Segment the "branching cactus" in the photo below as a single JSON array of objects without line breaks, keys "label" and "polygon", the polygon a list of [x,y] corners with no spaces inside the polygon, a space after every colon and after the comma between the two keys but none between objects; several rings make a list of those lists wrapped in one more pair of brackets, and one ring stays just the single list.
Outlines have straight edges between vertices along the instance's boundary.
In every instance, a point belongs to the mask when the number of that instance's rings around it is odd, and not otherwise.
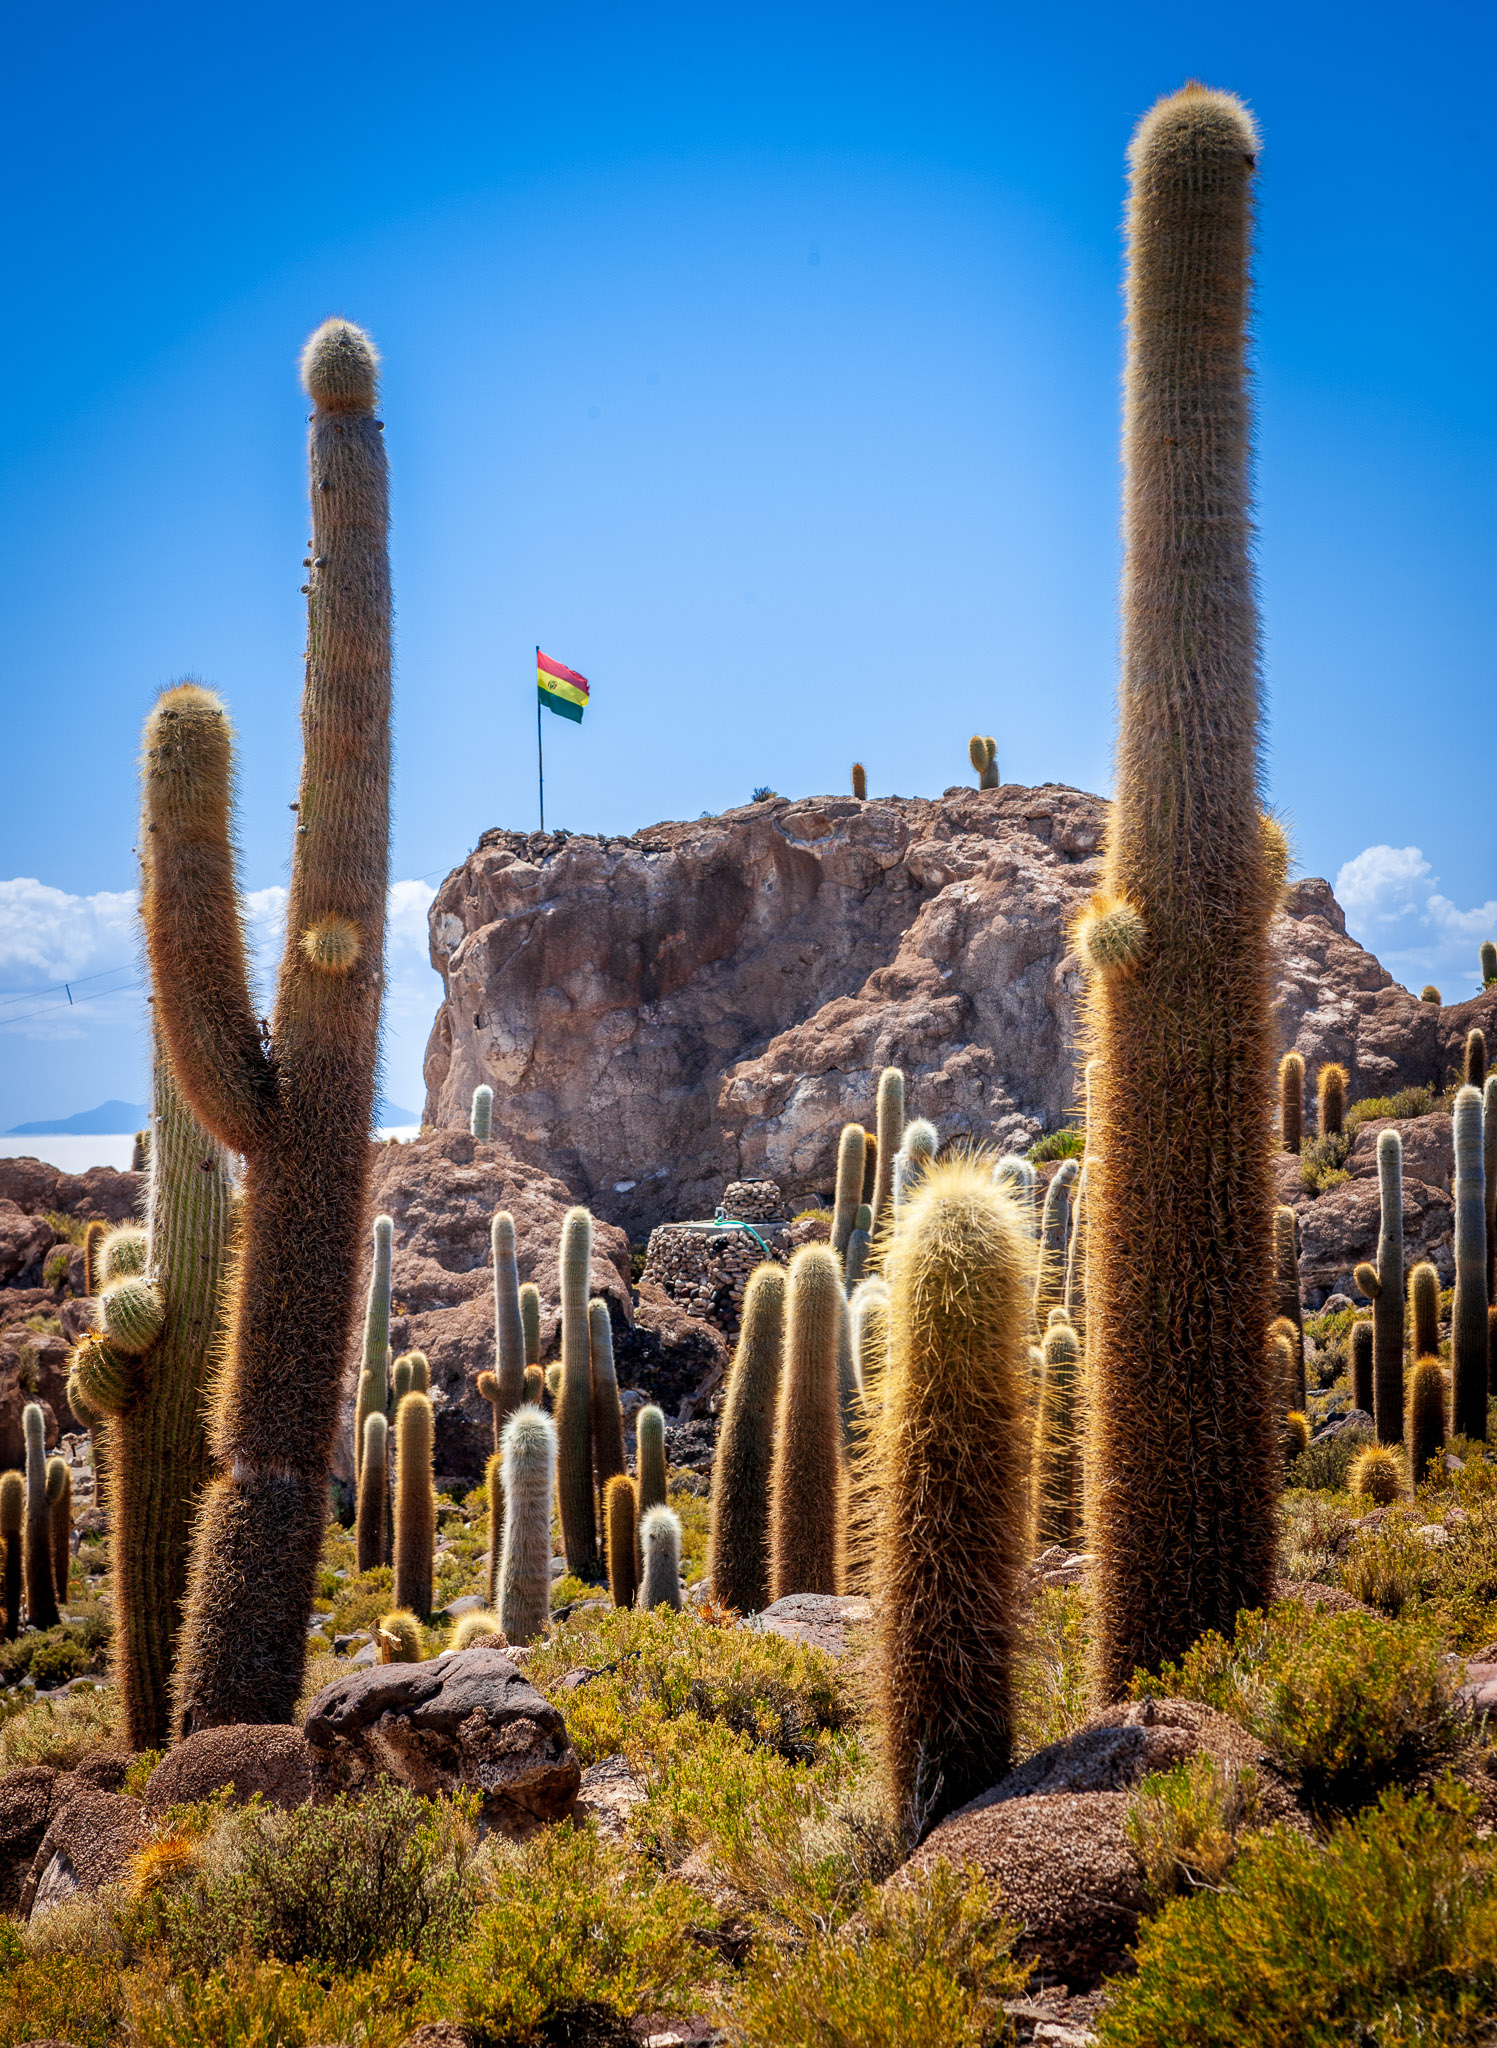
[{"label": "branching cactus", "polygon": [[393,1239],[393,1220],[386,1214],[375,1216],[372,1228],[373,1244],[369,1285],[366,1300],[362,1360],[355,1415],[355,1461],[362,1457],[363,1425],[368,1413],[387,1414],[391,1405],[390,1392],[391,1352],[390,1333]]},{"label": "branching cactus", "polygon": [[25,1455],[25,1510],[24,1559],[27,1618],[32,1627],[44,1630],[57,1626],[59,1615],[53,1568],[51,1510],[47,1495],[47,1458],[44,1439],[45,1423],[41,1405],[28,1402],[23,1411]]},{"label": "branching cactus", "polygon": [[1292,1050],[1284,1055],[1279,1065],[1280,1125],[1283,1150],[1297,1155],[1302,1150],[1305,1077],[1305,1064],[1301,1054]]},{"label": "branching cactus", "polygon": [[1486,1438],[1488,1397],[1485,1202],[1481,1092],[1474,1083],[1459,1089],[1453,1109],[1454,1178],[1453,1183],[1455,1282],[1452,1312],[1452,1421],[1454,1432],[1479,1441]]},{"label": "branching cactus", "polygon": [[639,1540],[636,1493],[633,1481],[625,1473],[617,1473],[608,1480],[604,1494],[604,1522],[606,1557],[610,1594],[616,1608],[633,1608],[638,1590],[637,1555]]},{"label": "branching cactus", "polygon": [[388,1421],[383,1412],[371,1412],[364,1419],[363,1446],[357,1489],[355,1534],[356,1568],[361,1573],[383,1564],[386,1556],[389,1489],[388,1458]]},{"label": "branching cactus", "polygon": [[773,1460],[773,1429],[782,1353],[785,1289],[785,1271],[775,1263],[764,1263],[751,1273],[745,1293],[739,1337],[726,1389],[712,1479],[708,1574],[716,1601],[743,1614],[759,1613],[768,1603],[768,1541],[769,1493]]},{"label": "branching cactus", "polygon": [[1416,1486],[1429,1477],[1429,1467],[1443,1452],[1446,1436],[1446,1397],[1445,1374],[1437,1356],[1416,1358],[1409,1382],[1409,1442],[1411,1475]]},{"label": "branching cactus", "polygon": [[[493,1552],[498,1561],[489,1603],[499,1614],[509,1644],[525,1646],[542,1634],[549,1614],[553,1472],[557,1461],[557,1432],[550,1417],[532,1406],[522,1406],[506,1423],[500,1459],[504,1508],[502,1542]],[[496,1492],[492,1462],[490,1470],[491,1517]]]},{"label": "branching cactus", "polygon": [[1380,1197],[1380,1230],[1376,1264],[1360,1263],[1355,1270],[1356,1284],[1373,1304],[1373,1411],[1378,1441],[1383,1444],[1401,1443],[1404,1430],[1404,1289],[1401,1138],[1396,1130],[1386,1129],[1379,1134],[1377,1148]]},{"label": "branching cactus", "polygon": [[0,1475],[0,1537],[4,1543],[4,1576],[5,1638],[10,1641],[18,1635],[21,1623],[23,1587],[23,1532],[25,1508],[25,1482],[21,1472],[9,1470]]},{"label": "branching cactus", "polygon": [[1000,787],[995,741],[992,736],[974,736],[969,740],[969,759],[979,778],[979,787],[984,790]]},{"label": "branching cactus", "polygon": [[1086,1004],[1096,1072],[1088,1125],[1088,1413],[1098,1688],[1114,1699],[1135,1672],[1182,1654],[1209,1627],[1232,1636],[1238,1611],[1270,1598],[1277,1558],[1281,1415],[1262,1368],[1273,1297],[1273,1022],[1269,927],[1281,886],[1260,806],[1259,637],[1251,546],[1248,320],[1251,184],[1259,139],[1236,98],[1192,84],[1152,107],[1132,139],[1125,392],[1123,630],[1115,795],[1108,823],[1103,894],[1116,938],[1119,908],[1132,920],[1128,942],[1094,952]]},{"label": "branching cactus", "polygon": [[1408,1278],[1408,1301],[1411,1356],[1416,1360],[1439,1356],[1439,1304],[1440,1286],[1438,1272],[1434,1265],[1422,1260],[1411,1268]]},{"label": "branching cactus", "polygon": [[641,1516],[639,1532],[643,1563],[638,1600],[641,1609],[647,1611],[660,1607],[681,1609],[680,1561],[682,1532],[679,1518],[669,1506],[657,1505]]},{"label": "branching cactus", "polygon": [[470,1109],[470,1131],[475,1140],[486,1143],[490,1141],[492,1124],[493,1088],[487,1084],[481,1083],[474,1088]]},{"label": "branching cactus", "polygon": [[72,1551],[72,1491],[71,1474],[65,1458],[54,1455],[47,1463],[46,1486],[51,1519],[54,1583],[59,1601],[66,1602]]},{"label": "branching cactus", "polygon": [[557,1480],[564,1550],[568,1571],[586,1581],[599,1575],[593,1483],[591,1350],[588,1303],[593,1223],[588,1209],[578,1206],[568,1211],[563,1223],[559,1259],[562,1358],[560,1387],[556,1406]]},{"label": "branching cactus", "polygon": [[831,1228],[831,1243],[839,1259],[845,1259],[862,1197],[866,1138],[861,1124],[849,1123],[843,1126],[838,1145],[833,1216]]},{"label": "branching cactus", "polygon": [[302,364],[314,408],[310,430],[312,538],[301,782],[280,979],[268,1038],[250,994],[230,821],[231,735],[223,705],[195,683],[166,692],[145,731],[144,916],[159,1028],[182,1092],[208,1132],[244,1160],[240,1253],[234,1263],[222,1373],[216,1379],[209,1437],[218,1467],[197,1513],[176,1683],[176,1733],[216,1724],[289,1720],[301,1687],[357,1275],[357,1245],[366,1195],[382,987],[389,825],[390,608],[385,450],[375,410],[376,354],[361,330],[335,319],[312,335]]},{"label": "branching cactus", "polygon": [[1028,1344],[1035,1249],[1023,1215],[981,1160],[958,1158],[933,1167],[906,1208],[889,1254],[889,1367],[875,1450],[879,1511],[873,1578],[877,1654],[875,1712],[895,1810],[921,1830],[1000,1779],[1011,1761],[1013,1688],[1029,1515]]},{"label": "branching cactus", "polygon": [[[522,1290],[518,1278],[514,1219],[510,1211],[498,1210],[491,1222],[491,1247],[494,1275],[495,1324],[494,1419],[496,1448],[504,1421],[523,1400],[524,1374],[528,1356],[526,1327],[522,1307]],[[538,1298],[536,1294],[536,1348],[538,1357],[539,1335]]]},{"label": "branching cactus", "polygon": [[1349,1077],[1346,1068],[1333,1060],[1320,1067],[1317,1076],[1317,1133],[1322,1138],[1339,1135],[1344,1132],[1345,1103]]},{"label": "branching cactus", "polygon": [[403,1399],[396,1414],[396,1483],[393,1550],[394,1592],[397,1603],[427,1622],[431,1616],[436,1526],[436,1505],[433,1484],[434,1417],[431,1401],[425,1392],[413,1391]]},{"label": "branching cactus", "polygon": [[653,1507],[667,1504],[667,1464],[665,1444],[665,1418],[659,1407],[652,1404],[640,1409],[636,1417],[636,1482],[639,1514],[641,1518]]},{"label": "branching cactus", "polygon": [[892,1196],[896,1213],[936,1155],[939,1143],[939,1135],[934,1124],[923,1118],[916,1118],[906,1125],[903,1140],[895,1161]]},{"label": "branching cactus", "polygon": [[877,1170],[871,1205],[873,1213],[872,1230],[876,1233],[885,1227],[891,1214],[894,1164],[903,1142],[905,1126],[905,1078],[901,1069],[891,1066],[882,1070],[877,1087],[876,1114]]},{"label": "branching cactus", "polygon": [[1079,1175],[1079,1161],[1069,1158],[1061,1162],[1048,1187],[1042,1211],[1034,1299],[1034,1315],[1037,1328],[1046,1328],[1051,1308],[1063,1302],[1070,1215],[1071,1191]]},{"label": "branching cactus", "polygon": [[801,1247],[790,1261],[786,1292],[784,1348],[777,1404],[770,1512],[770,1601],[801,1592],[835,1594],[842,1590],[845,1537],[845,1475],[839,1393],[839,1354],[847,1304],[837,1263],[828,1246],[812,1244]]},{"label": "branching cactus", "polygon": [[1060,1546],[1074,1550],[1081,1541],[1082,1514],[1080,1385],[1081,1351],[1076,1332],[1062,1321],[1047,1329],[1043,1346],[1043,1372],[1036,1461],[1036,1548]]},{"label": "branching cactus", "polygon": [[1273,1222],[1276,1288],[1275,1315],[1291,1327],[1294,1356],[1295,1384],[1290,1407],[1301,1411],[1305,1408],[1307,1395],[1304,1353],[1303,1311],[1298,1260],[1297,1217],[1291,1205],[1279,1205],[1275,1207]]},{"label": "branching cactus", "polygon": [[595,1298],[589,1303],[589,1322],[592,1400],[592,1432],[594,1475],[600,1498],[613,1477],[626,1471],[623,1422],[614,1356],[612,1328],[607,1300]]}]

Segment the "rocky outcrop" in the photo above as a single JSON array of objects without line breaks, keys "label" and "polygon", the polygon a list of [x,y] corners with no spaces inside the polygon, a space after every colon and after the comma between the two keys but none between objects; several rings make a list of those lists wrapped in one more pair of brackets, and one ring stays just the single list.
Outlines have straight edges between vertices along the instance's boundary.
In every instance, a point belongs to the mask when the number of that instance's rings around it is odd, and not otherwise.
[{"label": "rocky outcrop", "polygon": [[313,1798],[312,1752],[303,1731],[291,1727],[229,1724],[198,1730],[174,1746],[152,1772],[144,1789],[144,1806],[153,1817],[173,1806],[197,1803],[226,1792],[233,1803],[247,1803],[258,1796],[269,1805],[286,1808],[305,1804]]},{"label": "rocky outcrop", "polygon": [[[871,1119],[877,1070],[891,1061],[906,1069],[911,1112],[931,1117],[944,1133],[1017,1146],[1064,1122],[1079,1100],[1075,1064],[1080,969],[1068,942],[1069,923],[1097,884],[1106,805],[1081,791],[1057,786],[948,791],[940,800],[773,799],[692,824],[664,824],[622,839],[489,832],[438,892],[431,913],[432,958],[447,988],[427,1050],[427,1122],[463,1127],[476,1083],[494,1086],[494,1139],[551,1174],[636,1240],[657,1223],[710,1216],[729,1181],[771,1177],[791,1207],[831,1187],[840,1124]],[[1444,1010],[1420,1003],[1351,938],[1327,882],[1293,884],[1276,925],[1280,1049],[1296,1044],[1312,1072],[1331,1057],[1350,1068],[1354,1097],[1444,1077],[1458,1060],[1467,1027],[1497,1019],[1497,994]]]}]

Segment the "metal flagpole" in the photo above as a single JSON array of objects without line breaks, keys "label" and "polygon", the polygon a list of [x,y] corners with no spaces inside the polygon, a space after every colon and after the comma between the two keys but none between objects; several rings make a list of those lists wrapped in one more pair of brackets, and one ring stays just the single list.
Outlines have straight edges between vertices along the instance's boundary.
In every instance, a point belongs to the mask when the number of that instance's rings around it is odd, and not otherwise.
[{"label": "metal flagpole", "polygon": [[537,644],[536,651],[536,677],[538,776],[540,819],[540,831],[544,835],[544,793],[543,758],[540,693],[538,681],[538,668],[539,648]]}]

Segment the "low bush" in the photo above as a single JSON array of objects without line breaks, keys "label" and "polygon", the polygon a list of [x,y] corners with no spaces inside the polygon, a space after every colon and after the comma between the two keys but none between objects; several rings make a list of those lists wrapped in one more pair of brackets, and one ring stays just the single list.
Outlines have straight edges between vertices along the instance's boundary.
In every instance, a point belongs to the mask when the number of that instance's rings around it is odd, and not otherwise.
[{"label": "low bush", "polygon": [[1354,1424],[1330,1436],[1317,1439],[1289,1465],[1285,1481],[1286,1488],[1323,1492],[1341,1492],[1345,1490],[1351,1466],[1359,1454],[1375,1442],[1374,1431],[1370,1425]]},{"label": "low bush", "polygon": [[1365,1122],[1386,1119],[1406,1119],[1434,1113],[1442,1104],[1432,1088],[1420,1085],[1404,1089],[1390,1096],[1366,1098],[1354,1104],[1345,1112],[1344,1128],[1351,1135]]},{"label": "low bush", "polygon": [[8,2048],[24,2043],[65,2042],[76,2048],[109,2048],[117,2039],[123,2012],[123,1990],[118,1957],[83,1957],[63,1953],[35,1954],[28,1952],[13,1922],[0,1926],[0,2044]]},{"label": "low bush", "polygon": [[1137,1951],[1137,1976],[1114,1983],[1097,2028],[1106,2048],[1239,2048],[1247,2042],[1310,2048],[1345,2048],[1354,2041],[1386,2048],[1447,2048],[1487,2041],[1497,1988],[1497,1847],[1474,1833],[1475,1798],[1448,1780],[1430,1798],[1385,1791],[1375,1810],[1338,1824],[1325,1844],[1279,1829],[1250,1840],[1235,1866],[1231,1887],[1172,1902],[1143,1932]]},{"label": "low bush", "polygon": [[308,2048],[308,2044],[357,2041],[361,2048],[400,2048],[417,2016],[425,1982],[409,1957],[398,1955],[353,1978],[329,1977],[325,1970],[241,1957],[201,1978],[190,1973],[171,1978],[159,1967],[138,1972],[129,1981],[126,1994],[130,2048],[250,2048]]},{"label": "low bush", "polygon": [[1301,1181],[1306,1193],[1316,1197],[1350,1178],[1345,1166],[1352,1150],[1352,1137],[1348,1132],[1304,1141],[1301,1150]]},{"label": "low bush", "polygon": [[62,1769],[71,1769],[90,1751],[120,1747],[116,1699],[111,1689],[83,1688],[55,1699],[43,1696],[23,1705],[0,1724],[0,1771],[24,1765],[50,1764]]},{"label": "low bush", "polygon": [[1088,1664],[1087,1606],[1085,1590],[1079,1587],[1043,1587],[1033,1604],[1018,1641],[1015,1668],[1015,1755],[1017,1761],[1075,1732],[1087,1718],[1093,1705]]},{"label": "low bush", "polygon": [[1200,1756],[1168,1771],[1146,1775],[1131,1795],[1124,1830],[1138,1861],[1151,1897],[1159,1901],[1203,1885],[1219,1886],[1236,1858],[1240,1832],[1253,1821],[1258,1805],[1257,1775],[1251,1768],[1236,1771],[1210,1757]]},{"label": "low bush", "polygon": [[1079,1129],[1069,1128],[1046,1134],[1030,1147],[1027,1156],[1031,1163],[1036,1164],[1073,1157],[1080,1158],[1085,1154],[1085,1133]]}]

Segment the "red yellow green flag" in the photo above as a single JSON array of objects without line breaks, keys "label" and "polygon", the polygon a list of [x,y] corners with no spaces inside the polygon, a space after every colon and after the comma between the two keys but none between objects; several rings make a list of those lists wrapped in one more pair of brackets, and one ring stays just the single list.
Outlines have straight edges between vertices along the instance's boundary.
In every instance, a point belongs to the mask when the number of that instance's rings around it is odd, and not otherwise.
[{"label": "red yellow green flag", "polygon": [[589,701],[589,687],[586,678],[537,650],[537,676],[540,702],[557,714],[580,723]]}]

